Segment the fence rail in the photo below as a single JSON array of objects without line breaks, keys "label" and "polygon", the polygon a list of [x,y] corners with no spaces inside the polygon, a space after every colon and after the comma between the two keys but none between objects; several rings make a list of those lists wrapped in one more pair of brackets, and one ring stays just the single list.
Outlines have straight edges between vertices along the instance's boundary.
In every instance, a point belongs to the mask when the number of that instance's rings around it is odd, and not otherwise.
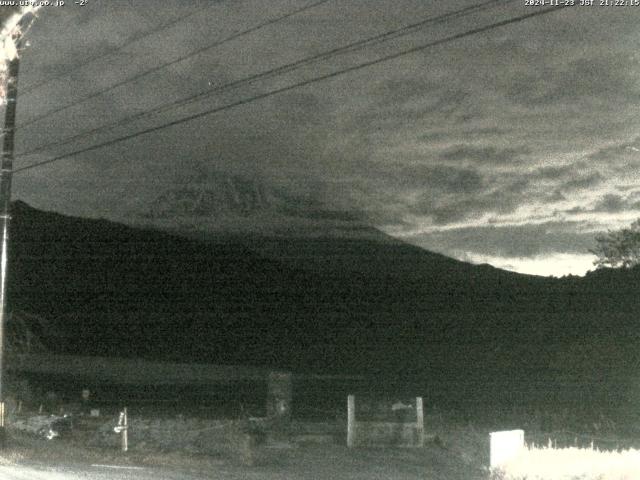
[{"label": "fence rail", "polygon": [[254,367],[182,363],[156,362],[138,359],[70,356],[42,354],[29,354],[8,357],[6,364],[8,370],[20,373],[56,375],[71,378],[87,378],[105,383],[127,385],[186,385],[190,386],[231,383],[241,381],[265,381],[270,370]]}]

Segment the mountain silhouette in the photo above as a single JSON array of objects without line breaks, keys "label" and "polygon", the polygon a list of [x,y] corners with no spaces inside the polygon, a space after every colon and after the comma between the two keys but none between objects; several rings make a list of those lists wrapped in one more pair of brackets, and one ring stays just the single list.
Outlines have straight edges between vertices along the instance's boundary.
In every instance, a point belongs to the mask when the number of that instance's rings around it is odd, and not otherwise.
[{"label": "mountain silhouette", "polygon": [[545,278],[504,271],[485,265],[472,265],[409,245],[368,227],[348,238],[328,235],[311,238],[252,236],[214,236],[203,234],[197,239],[149,229],[133,228],[103,220],[82,219],[36,210],[21,202],[13,204],[9,289],[11,308],[47,319],[41,340],[53,353],[118,356],[214,363],[260,365],[301,371],[351,373],[401,372],[405,375],[474,375],[487,372],[504,375],[533,375],[540,371],[609,372],[632,371],[640,361],[637,354],[640,272],[636,269],[595,271],[585,277]]}]

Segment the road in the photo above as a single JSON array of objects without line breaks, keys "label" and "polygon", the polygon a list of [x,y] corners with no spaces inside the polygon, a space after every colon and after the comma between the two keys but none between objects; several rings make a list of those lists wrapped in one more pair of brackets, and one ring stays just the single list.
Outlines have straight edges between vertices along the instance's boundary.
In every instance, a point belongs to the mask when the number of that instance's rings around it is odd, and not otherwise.
[{"label": "road", "polygon": [[[159,466],[132,467],[113,460],[107,465],[66,462],[51,464],[22,461],[13,465],[0,465],[0,480],[325,480],[423,480],[427,478],[454,480],[485,480],[488,476],[480,464],[470,461],[473,449],[463,448],[450,441],[447,448],[433,445],[420,449],[365,448],[349,449],[340,445],[311,445],[279,453],[273,461],[263,465],[248,466],[235,462],[222,460],[203,464],[176,464],[169,467]],[[464,458],[455,452],[465,451]]]},{"label": "road", "polygon": [[85,466],[52,467],[33,465],[20,465],[18,466],[0,466],[0,478],[4,480],[204,480],[212,477],[197,476],[179,471],[167,472],[151,468],[121,467],[116,465],[104,466],[97,465]]}]

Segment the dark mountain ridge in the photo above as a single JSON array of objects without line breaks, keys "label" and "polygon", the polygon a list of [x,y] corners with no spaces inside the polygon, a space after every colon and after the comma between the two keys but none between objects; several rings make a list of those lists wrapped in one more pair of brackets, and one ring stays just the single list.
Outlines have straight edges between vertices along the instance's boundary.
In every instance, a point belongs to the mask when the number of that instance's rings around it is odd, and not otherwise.
[{"label": "dark mountain ridge", "polygon": [[583,278],[571,277],[559,279],[521,275],[484,265],[475,266],[411,246],[376,232],[365,239],[325,237],[312,238],[220,237],[202,241],[157,231],[132,228],[102,220],[87,220],[36,210],[21,202],[14,203],[11,234],[10,299],[13,309],[43,316],[49,323],[42,342],[55,353],[139,357],[215,363],[264,365],[316,372],[400,372],[420,375],[437,370],[452,373],[533,371],[580,367],[580,359],[586,358],[599,368],[612,370],[623,364],[634,368],[639,363],[636,357],[639,268],[622,271],[596,271]]}]

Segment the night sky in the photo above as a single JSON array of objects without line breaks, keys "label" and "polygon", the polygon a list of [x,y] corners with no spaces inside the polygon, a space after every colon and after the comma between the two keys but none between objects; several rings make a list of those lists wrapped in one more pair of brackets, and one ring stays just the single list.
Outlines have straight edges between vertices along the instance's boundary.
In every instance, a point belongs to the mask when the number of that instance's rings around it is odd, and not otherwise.
[{"label": "night sky", "polygon": [[[397,58],[230,108],[184,123],[16,173],[13,196],[38,208],[86,217],[102,217],[128,224],[263,234],[316,235],[320,232],[357,236],[358,226],[370,225],[407,242],[463,260],[540,275],[584,274],[592,265],[595,233],[628,225],[640,215],[640,117],[638,106],[640,95],[640,6],[598,6],[565,8],[424,49]],[[21,55],[18,113],[17,153],[97,129],[94,134],[26,156],[17,154],[16,169],[152,127],[466,32],[548,8],[525,5],[525,1],[329,0],[232,40],[224,39],[318,2],[311,0],[151,1],[88,0],[86,6],[43,7],[27,36],[30,44]],[[437,16],[486,3],[486,7],[429,24],[406,35],[312,63],[288,73],[261,79],[178,108],[114,125],[119,120],[198,93],[212,93],[231,82]],[[250,193],[255,201],[240,211],[215,194],[221,191]],[[202,52],[130,82],[124,80],[197,51]]]}]

